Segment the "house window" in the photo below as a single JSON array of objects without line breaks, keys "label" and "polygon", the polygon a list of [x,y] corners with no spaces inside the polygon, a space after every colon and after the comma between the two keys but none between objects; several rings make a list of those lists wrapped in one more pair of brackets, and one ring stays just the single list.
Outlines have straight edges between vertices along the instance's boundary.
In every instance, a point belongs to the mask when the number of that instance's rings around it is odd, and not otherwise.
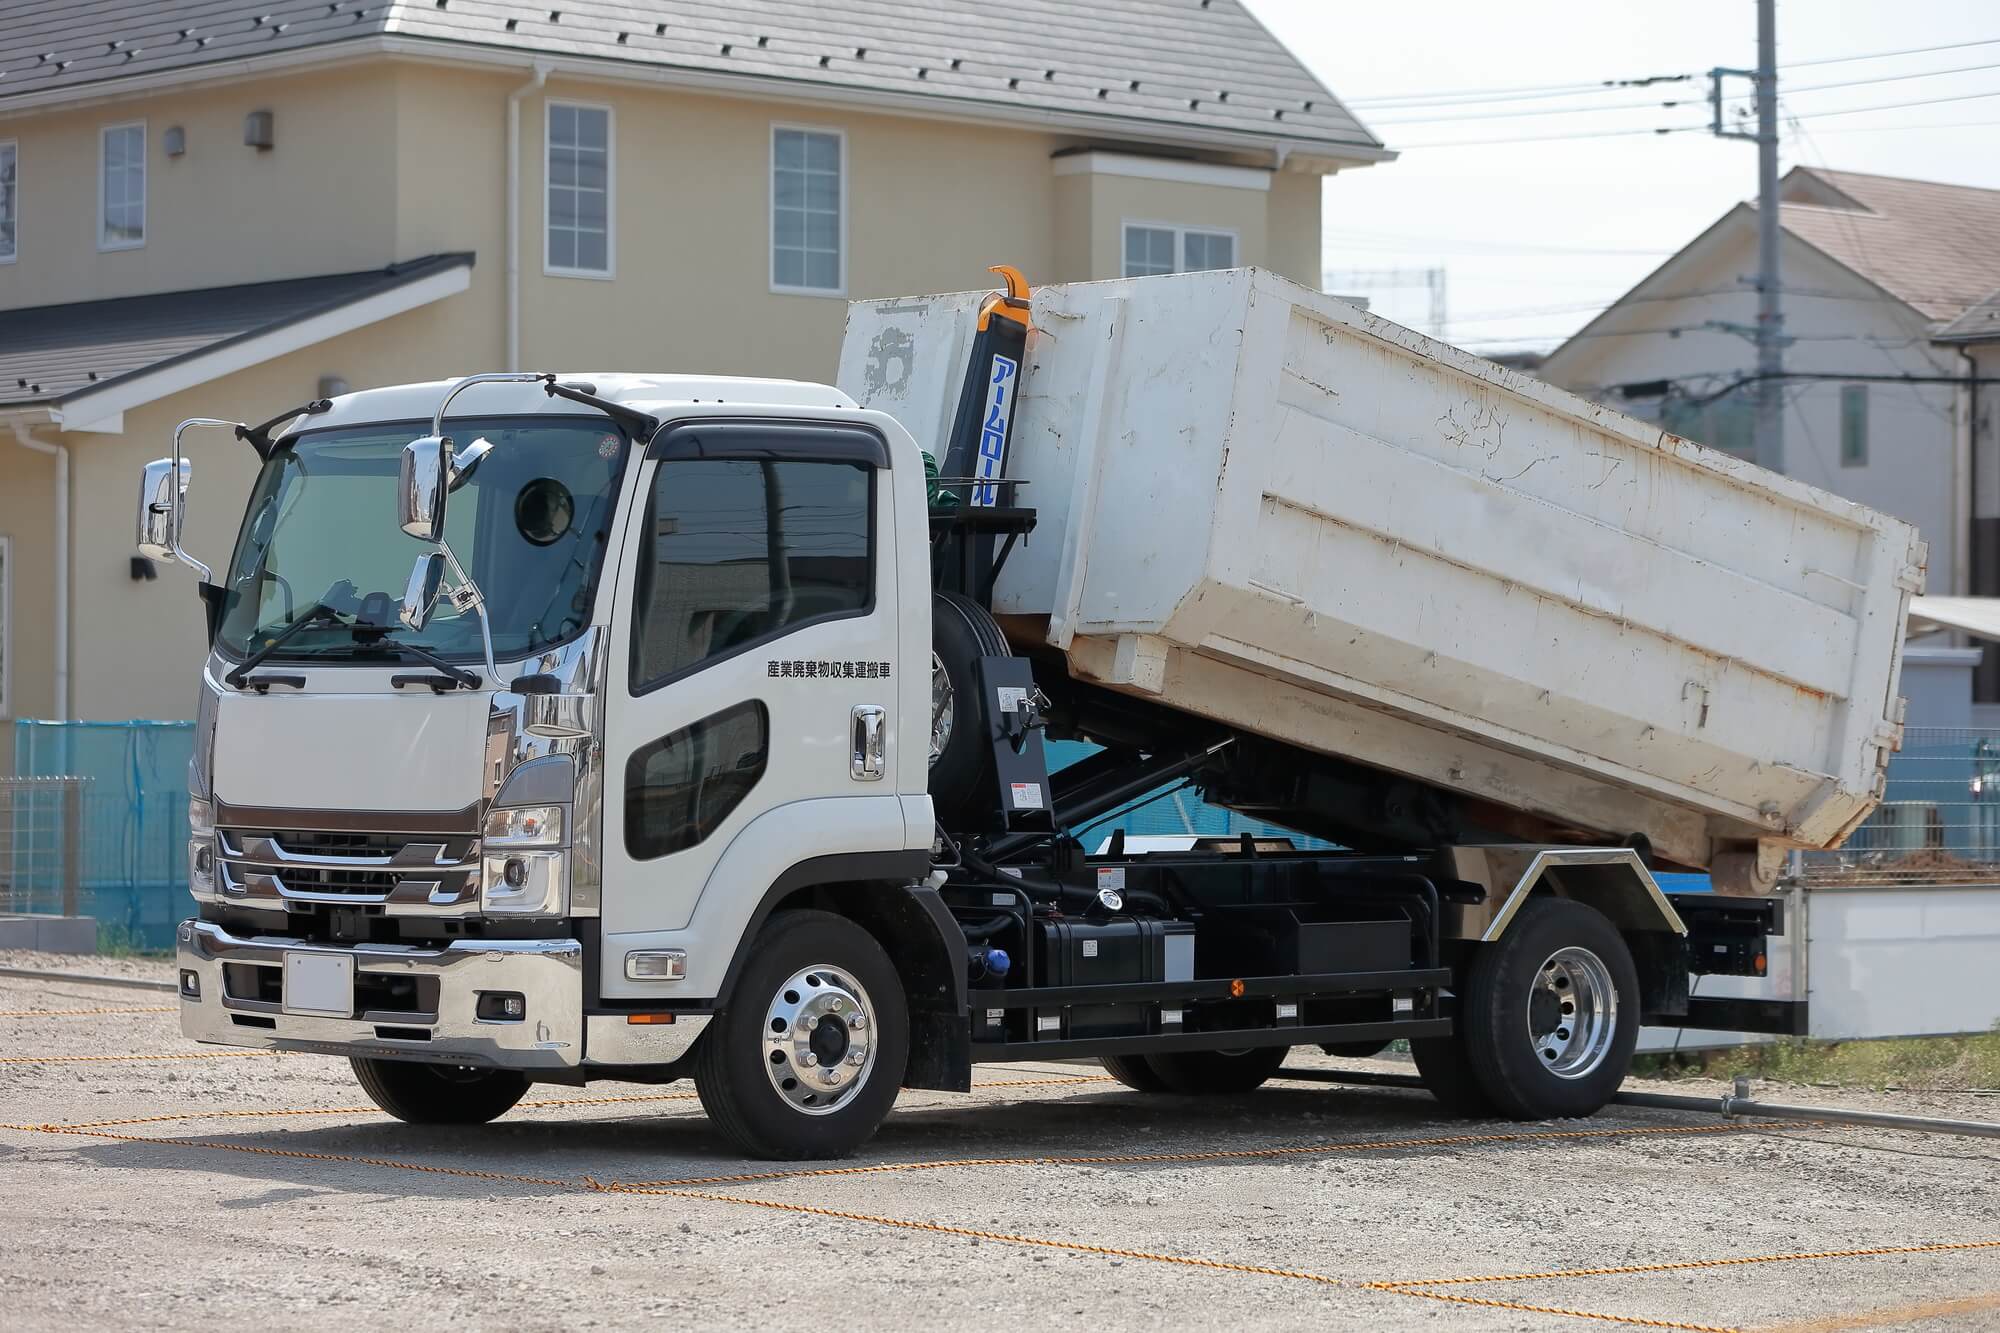
[{"label": "house window", "polygon": [[106,127],[101,134],[100,201],[100,250],[135,248],[144,245],[146,225],[146,129],[143,122]]},{"label": "house window", "polygon": [[17,144],[12,141],[0,142],[0,263],[10,262],[16,257],[18,205],[17,184]]},{"label": "house window", "polygon": [[1669,432],[1747,460],[1753,459],[1755,448],[1755,400],[1743,394],[1732,394],[1712,402],[1696,403],[1670,397],[1661,405],[1660,424]]},{"label": "house window", "polygon": [[777,291],[841,294],[844,290],[844,137],[841,133],[774,126],[772,142],[771,215],[771,287]]},{"label": "house window", "polygon": [[554,275],[608,277],[612,274],[612,201],[611,110],[607,107],[551,102],[547,106],[546,165],[547,196],[545,271]]},{"label": "house window", "polygon": [[1866,467],[1868,460],[1868,387],[1864,385],[1843,385],[1840,392],[1840,464],[1846,467]]},{"label": "house window", "polygon": [[1133,277],[1226,268],[1236,264],[1236,237],[1234,232],[1188,228],[1158,224],[1126,223],[1124,229],[1123,277]]}]

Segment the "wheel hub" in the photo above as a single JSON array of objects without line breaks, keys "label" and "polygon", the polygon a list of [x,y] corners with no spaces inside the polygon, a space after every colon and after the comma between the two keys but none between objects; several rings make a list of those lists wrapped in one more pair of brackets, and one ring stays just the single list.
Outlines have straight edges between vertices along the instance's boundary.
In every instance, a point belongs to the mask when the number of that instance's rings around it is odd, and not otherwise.
[{"label": "wheel hub", "polygon": [[823,964],[802,969],[780,986],[768,1005],[764,1042],[765,1067],[776,1092],[797,1111],[821,1116],[837,1109],[868,1079],[874,1064],[874,1012],[867,993],[851,975]]},{"label": "wheel hub", "polygon": [[1559,1078],[1581,1079],[1599,1068],[1608,1056],[1618,1029],[1617,993],[1608,968],[1599,956],[1587,949],[1573,946],[1557,950],[1544,962],[1531,989],[1525,1016],[1529,1039],[1542,1065]]}]

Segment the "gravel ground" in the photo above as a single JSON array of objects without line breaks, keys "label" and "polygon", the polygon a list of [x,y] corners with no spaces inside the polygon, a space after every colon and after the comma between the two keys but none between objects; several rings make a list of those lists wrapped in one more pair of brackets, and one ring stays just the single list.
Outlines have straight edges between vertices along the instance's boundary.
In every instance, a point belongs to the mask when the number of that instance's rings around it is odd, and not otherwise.
[{"label": "gravel ground", "polygon": [[[1655,1322],[1664,1327],[1963,1330],[2000,1328],[2000,1247],[1715,1264],[1814,1251],[2000,1243],[2000,1141],[1797,1124],[1724,1125],[1716,1117],[1616,1107],[1589,1121],[1527,1125],[1447,1120],[1424,1093],[1282,1080],[1247,1098],[1145,1098],[1073,1063],[982,1067],[971,1097],[909,1092],[876,1141],[846,1167],[904,1168],[714,1181],[772,1169],[734,1157],[708,1127],[687,1085],[543,1088],[501,1122],[474,1130],[413,1129],[368,1109],[343,1063],[316,1056],[235,1055],[182,1040],[165,993],[0,977],[0,1296],[8,1329],[266,1324],[370,1329],[425,1324],[516,1329],[674,1325],[959,1328],[1023,1321],[1049,1328],[1181,1327],[1538,1330]],[[2000,1100],[1969,1095],[1762,1087],[1759,1096],[1971,1119],[2000,1119]],[[159,961],[0,954],[0,965],[168,979]],[[1543,1276],[1392,1291],[1360,1285],[1519,1274]],[[1564,1270],[1688,1264],[1713,1266],[1563,1277]],[[1720,1083],[1634,1084],[1641,1088],[1719,1096]],[[29,1127],[95,1122],[102,1134],[56,1134]],[[1299,1051],[1300,1068],[1333,1063]]]}]

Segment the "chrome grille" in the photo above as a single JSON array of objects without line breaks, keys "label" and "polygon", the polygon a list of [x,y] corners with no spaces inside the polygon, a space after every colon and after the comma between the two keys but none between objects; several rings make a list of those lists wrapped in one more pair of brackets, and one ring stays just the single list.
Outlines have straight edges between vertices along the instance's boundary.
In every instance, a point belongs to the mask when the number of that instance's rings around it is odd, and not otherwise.
[{"label": "chrome grille", "polygon": [[218,829],[218,894],[223,900],[274,910],[306,910],[315,904],[378,905],[391,915],[466,915],[477,909],[479,839],[466,833],[430,833],[225,827]]}]

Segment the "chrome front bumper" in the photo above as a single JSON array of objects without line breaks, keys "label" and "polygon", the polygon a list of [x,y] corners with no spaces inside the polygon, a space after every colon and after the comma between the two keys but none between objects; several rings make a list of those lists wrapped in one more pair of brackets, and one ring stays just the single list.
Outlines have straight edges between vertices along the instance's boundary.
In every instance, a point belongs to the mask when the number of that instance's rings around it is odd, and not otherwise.
[{"label": "chrome front bumper", "polygon": [[[583,949],[576,940],[462,940],[441,948],[384,944],[329,946],[266,936],[240,938],[211,923],[190,919],[179,926],[177,952],[180,971],[192,974],[199,996],[188,994],[189,978],[181,977],[181,1031],[197,1041],[233,1046],[481,1065],[523,1070],[569,1068],[583,1062]],[[351,957],[356,978],[414,981],[423,1009],[372,1009],[341,1018],[285,1012],[283,998],[272,998],[271,978],[240,968],[224,974],[228,963],[277,971],[279,995],[288,952]],[[517,1020],[488,1020],[476,1016],[481,993],[517,994],[525,999],[525,1016]],[[357,1007],[367,996],[357,991]]]}]

